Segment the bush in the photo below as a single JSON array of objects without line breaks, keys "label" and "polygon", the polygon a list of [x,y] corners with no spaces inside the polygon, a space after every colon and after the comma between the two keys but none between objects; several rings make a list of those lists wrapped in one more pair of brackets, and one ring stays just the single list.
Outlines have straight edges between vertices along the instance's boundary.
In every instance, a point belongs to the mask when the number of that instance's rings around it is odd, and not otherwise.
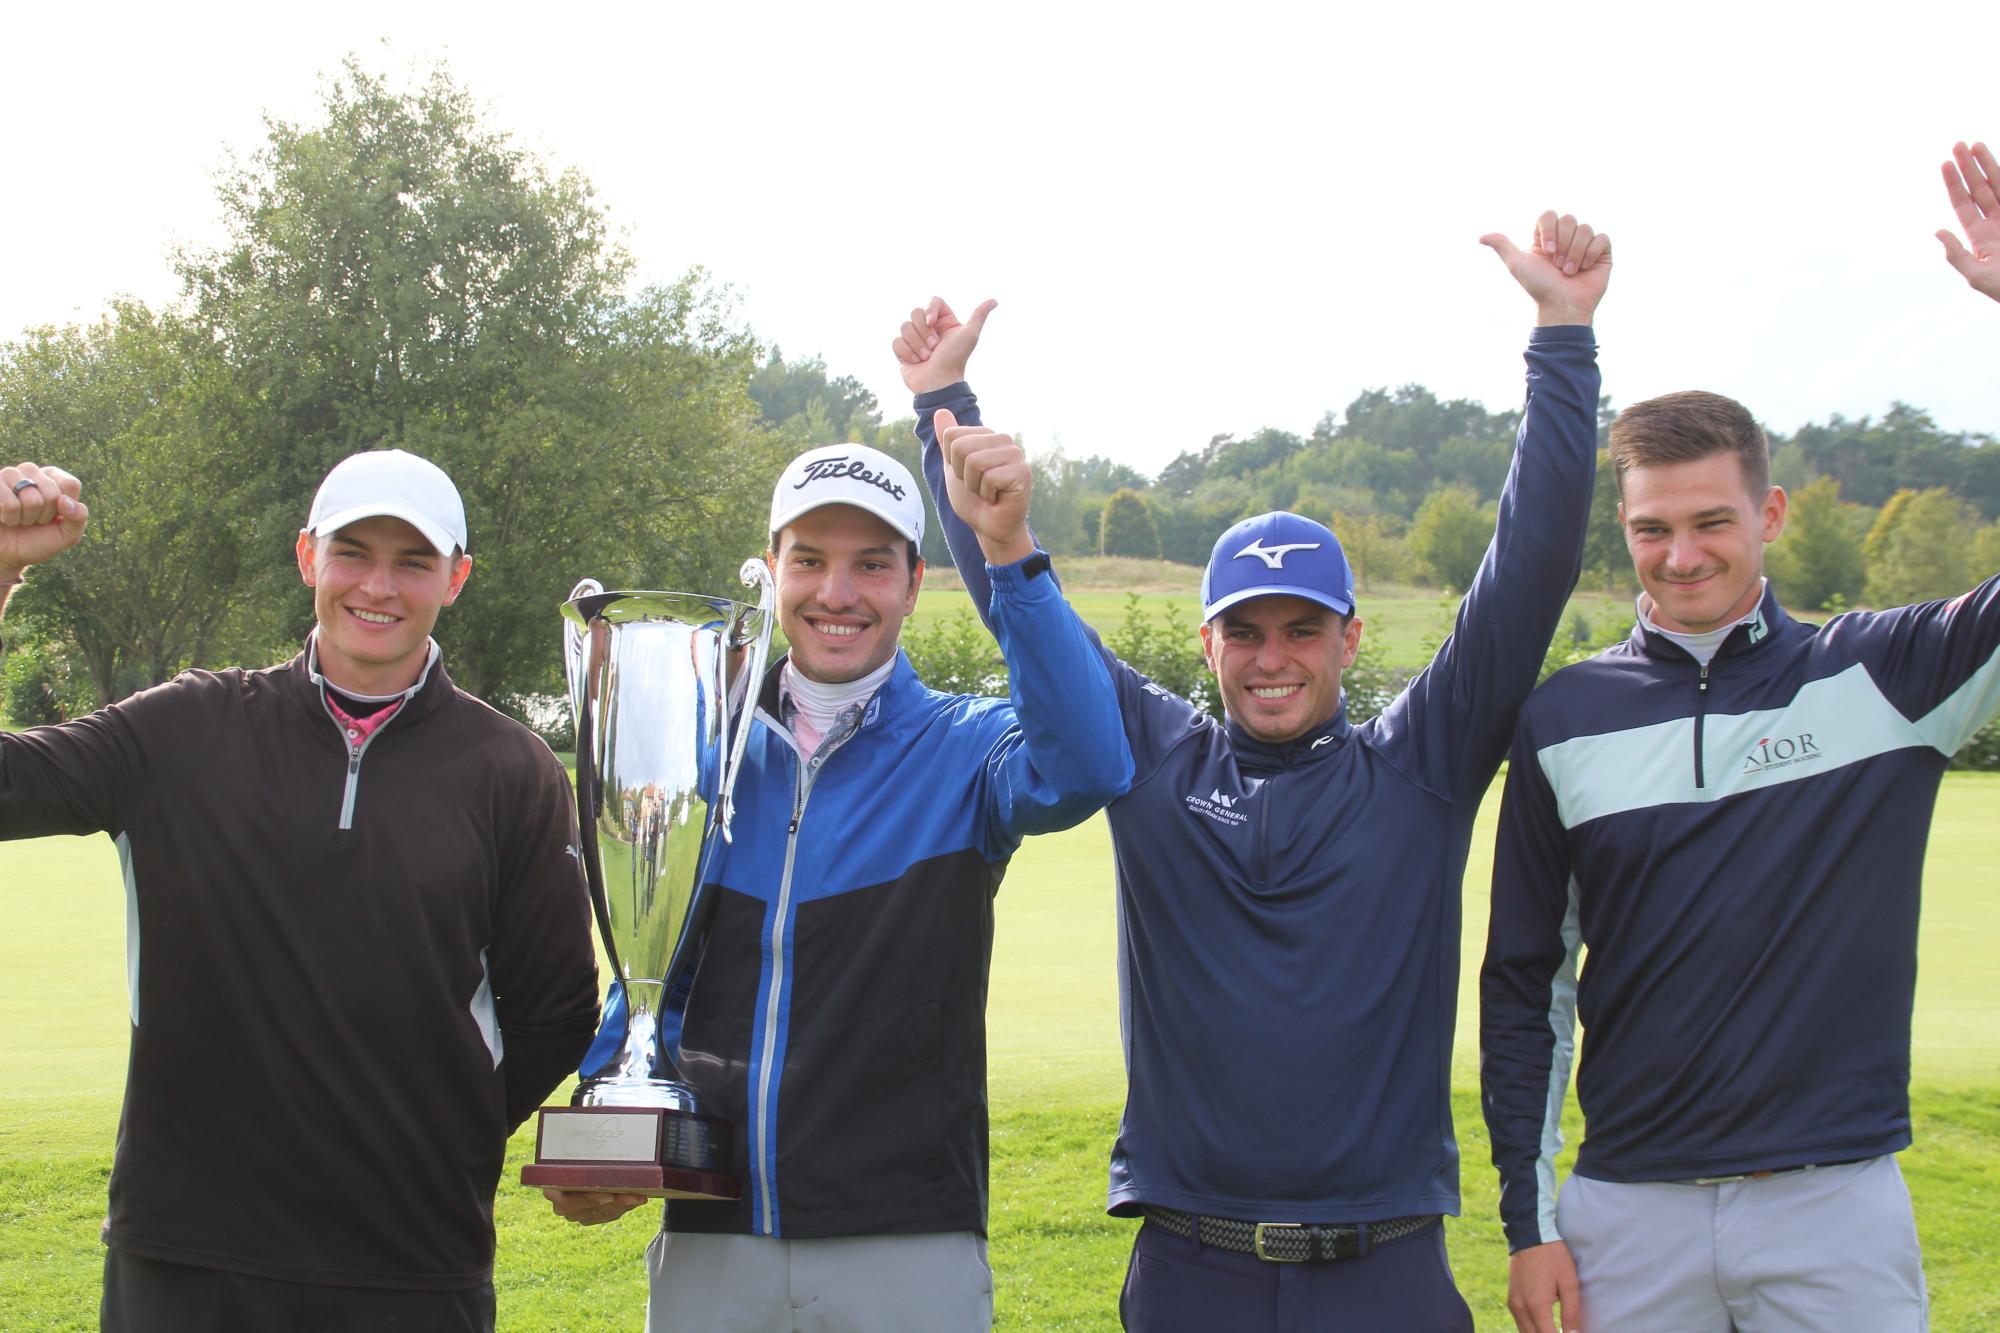
[{"label": "bush", "polygon": [[1955,754],[1949,764],[1949,768],[1989,771],[2000,771],[2000,719],[1995,719],[1977,732],[1970,741]]},{"label": "bush", "polygon": [[0,711],[14,727],[53,725],[90,712],[98,705],[89,674],[76,654],[56,639],[38,635],[32,623],[23,618],[8,624],[7,653],[0,661]]},{"label": "bush", "polygon": [[1154,559],[1161,559],[1161,541],[1157,523],[1151,507],[1135,490],[1124,488],[1114,493],[1107,502],[1101,516],[1099,554]]},{"label": "bush", "polygon": [[919,679],[931,689],[951,694],[1005,697],[1009,694],[1007,670],[995,640],[968,608],[960,607],[951,616],[939,619],[927,627],[904,630],[900,643]]},{"label": "bush", "polygon": [[1482,512],[1472,491],[1461,486],[1434,491],[1419,508],[1411,524],[1407,541],[1411,553],[1421,560],[1441,586],[1454,591],[1466,591],[1475,575],[1495,532],[1495,520]]},{"label": "bush", "polygon": [[1880,513],[1865,542],[1868,571],[1866,595],[1872,606],[1885,608],[1949,598],[1968,590],[1977,582],[1972,566],[1976,546],[1969,505],[1945,488],[1920,490],[1898,490]]},{"label": "bush", "polygon": [[1222,699],[1206,663],[1196,622],[1182,622],[1177,603],[1168,603],[1161,621],[1146,617],[1138,593],[1128,593],[1126,618],[1117,629],[1105,637],[1105,644],[1113,653],[1156,684],[1220,720],[1223,716]]}]

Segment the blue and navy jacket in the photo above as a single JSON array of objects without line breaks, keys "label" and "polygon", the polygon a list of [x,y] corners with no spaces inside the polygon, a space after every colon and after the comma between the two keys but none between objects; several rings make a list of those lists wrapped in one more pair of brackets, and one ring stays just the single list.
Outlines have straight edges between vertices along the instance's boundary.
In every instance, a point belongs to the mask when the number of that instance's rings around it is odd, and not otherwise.
[{"label": "blue and navy jacket", "polygon": [[[1111,1168],[1110,1211],[1134,1216],[1145,1203],[1238,1220],[1334,1223],[1458,1211],[1458,1161],[1449,1102],[1449,1070],[1456,1011],[1461,884],[1476,808],[1507,750],[1516,712],[1531,690],[1579,568],[1594,478],[1599,377],[1588,327],[1537,328],[1528,350],[1528,403],[1493,542],[1438,656],[1380,716],[1354,727],[1343,710],[1295,742],[1270,747],[1215,721],[1105,653],[1135,767],[1131,789],[1108,807],[1118,878],[1121,1010],[1129,1090]],[[928,482],[942,496],[942,464],[928,423],[938,406],[976,422],[974,399],[964,384],[917,398]],[[970,532],[947,515],[946,530],[963,568],[979,568]]]},{"label": "blue and navy jacket", "polygon": [[1132,770],[1105,667],[1039,557],[990,571],[997,633],[1010,670],[1011,700],[953,696],[926,689],[904,656],[855,721],[828,734],[806,765],[779,713],[777,666],[766,677],[735,792],[735,832],[704,887],[701,949],[680,1023],[679,1068],[707,1105],[733,1121],[738,1202],[670,1201],[666,1229],[803,1238],[984,1229],[987,1191],[984,1010],[996,888],[1022,837],[1072,827],[1126,789]]},{"label": "blue and navy jacket", "polygon": [[1785,615],[1767,589],[1756,616],[1726,638],[1708,667],[1642,622],[1628,641],[1555,674],[1528,702],[1512,753],[1498,842],[1489,944],[1482,977],[1482,1090],[1511,1248],[1557,1241],[1555,1161],[1578,1018],[1588,1033],[1577,1084],[1587,1129],[1574,1170],[1611,1183],[1677,1180],[1879,1156],[1911,1143],[1907,1091],[1922,863],[1936,792],[1948,759],[2000,706],[2000,578],[1958,599],[1802,624]]}]

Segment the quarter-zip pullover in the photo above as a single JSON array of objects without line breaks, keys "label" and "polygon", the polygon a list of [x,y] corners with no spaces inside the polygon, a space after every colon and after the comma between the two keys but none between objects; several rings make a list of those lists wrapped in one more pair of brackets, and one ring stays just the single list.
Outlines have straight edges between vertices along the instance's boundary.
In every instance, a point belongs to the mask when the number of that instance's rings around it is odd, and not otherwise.
[{"label": "quarter-zip pullover", "polygon": [[[1131,790],[1108,808],[1118,879],[1121,1003],[1129,1093],[1111,1166],[1110,1211],[1135,1216],[1144,1203],[1249,1222],[1352,1223],[1458,1210],[1458,1159],[1448,1098],[1456,1010],[1461,884],[1473,822],[1578,574],[1594,476],[1599,381],[1588,327],[1536,328],[1528,349],[1528,401],[1492,544],[1438,656],[1380,716],[1353,727],[1343,711],[1297,740],[1273,747],[1213,720],[1105,652],[1136,771]],[[963,383],[916,399],[928,482],[947,510],[931,415],[945,406],[964,424],[980,420]],[[948,512],[943,522],[977,607],[986,594],[966,556],[971,533]]]},{"label": "quarter-zip pullover", "polygon": [[1589,1032],[1576,1085],[1587,1128],[1574,1170],[1591,1179],[1625,1183],[1688,1179],[1879,1156],[1911,1143],[1907,1092],[1922,862],[1938,783],[1951,755],[2000,708],[2000,577],[1953,601],[1838,616],[1819,628],[1790,619],[1767,589],[1755,615],[1735,628],[1706,665],[1645,623],[1627,641],[1555,674],[1526,704],[1512,754],[1498,840],[1489,943],[1482,976],[1482,1084],[1508,1239],[1515,1249],[1557,1240],[1555,1164],[1578,1019]]},{"label": "quarter-zip pullover", "polygon": [[863,708],[844,710],[807,759],[785,724],[778,697],[783,662],[766,674],[735,792],[735,827],[703,890],[697,961],[678,1016],[666,1025],[682,1072],[707,1105],[733,1121],[733,1170],[744,1190],[737,1202],[670,1201],[666,1228],[802,1238],[975,1230],[986,1227],[987,1149],[984,1012],[994,893],[1022,837],[1074,826],[1125,789],[1132,771],[1106,669],[1039,557],[991,571],[998,638],[1011,670],[1009,700],[947,695],[925,688],[903,655]]},{"label": "quarter-zip pullover", "polygon": [[350,743],[304,654],[268,671],[194,671],[68,724],[0,735],[0,839],[108,831],[119,849],[127,890],[132,1044],[110,1196],[109,1243],[142,1257],[311,1284],[441,1290],[473,1288],[491,1280],[492,1207],[507,1136],[560,1082],[588,1047],[597,1014],[595,962],[568,782],[560,762],[528,730],[454,688],[439,661],[370,734]]}]

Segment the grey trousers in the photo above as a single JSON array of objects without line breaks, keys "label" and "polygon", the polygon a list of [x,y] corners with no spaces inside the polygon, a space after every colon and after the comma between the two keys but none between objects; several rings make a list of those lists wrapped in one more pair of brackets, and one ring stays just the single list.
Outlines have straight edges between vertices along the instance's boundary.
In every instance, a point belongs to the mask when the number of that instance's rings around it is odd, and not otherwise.
[{"label": "grey trousers", "polygon": [[648,1247],[648,1333],[988,1333],[992,1323],[992,1279],[983,1236],[969,1232],[795,1240],[754,1236],[661,1232]]},{"label": "grey trousers", "polygon": [[1922,1333],[1929,1328],[1927,1297],[1910,1199],[1894,1156],[1717,1185],[1609,1183],[1572,1175],[1563,1183],[1556,1219],[1579,1269],[1585,1333]]}]

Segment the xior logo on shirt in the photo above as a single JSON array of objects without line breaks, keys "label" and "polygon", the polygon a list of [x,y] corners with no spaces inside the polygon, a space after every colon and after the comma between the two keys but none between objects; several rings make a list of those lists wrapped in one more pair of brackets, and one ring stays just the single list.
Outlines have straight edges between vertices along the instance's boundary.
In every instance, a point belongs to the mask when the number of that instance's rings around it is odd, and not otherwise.
[{"label": "xior logo on shirt", "polygon": [[805,465],[805,477],[793,487],[800,489],[813,482],[844,478],[851,478],[873,485],[901,501],[905,496],[905,489],[884,475],[870,471],[860,461],[841,457],[814,461]]},{"label": "xior logo on shirt", "polygon": [[1221,794],[1218,789],[1213,789],[1210,797],[1205,798],[1197,794],[1189,794],[1185,799],[1190,812],[1200,814],[1226,826],[1234,827],[1247,823],[1247,815],[1235,809],[1243,797],[1232,797]]},{"label": "xior logo on shirt", "polygon": [[1749,754],[1745,756],[1742,772],[1746,774],[1758,773],[1824,757],[1810,733],[1802,733],[1794,737],[1770,738],[1761,739]]}]

